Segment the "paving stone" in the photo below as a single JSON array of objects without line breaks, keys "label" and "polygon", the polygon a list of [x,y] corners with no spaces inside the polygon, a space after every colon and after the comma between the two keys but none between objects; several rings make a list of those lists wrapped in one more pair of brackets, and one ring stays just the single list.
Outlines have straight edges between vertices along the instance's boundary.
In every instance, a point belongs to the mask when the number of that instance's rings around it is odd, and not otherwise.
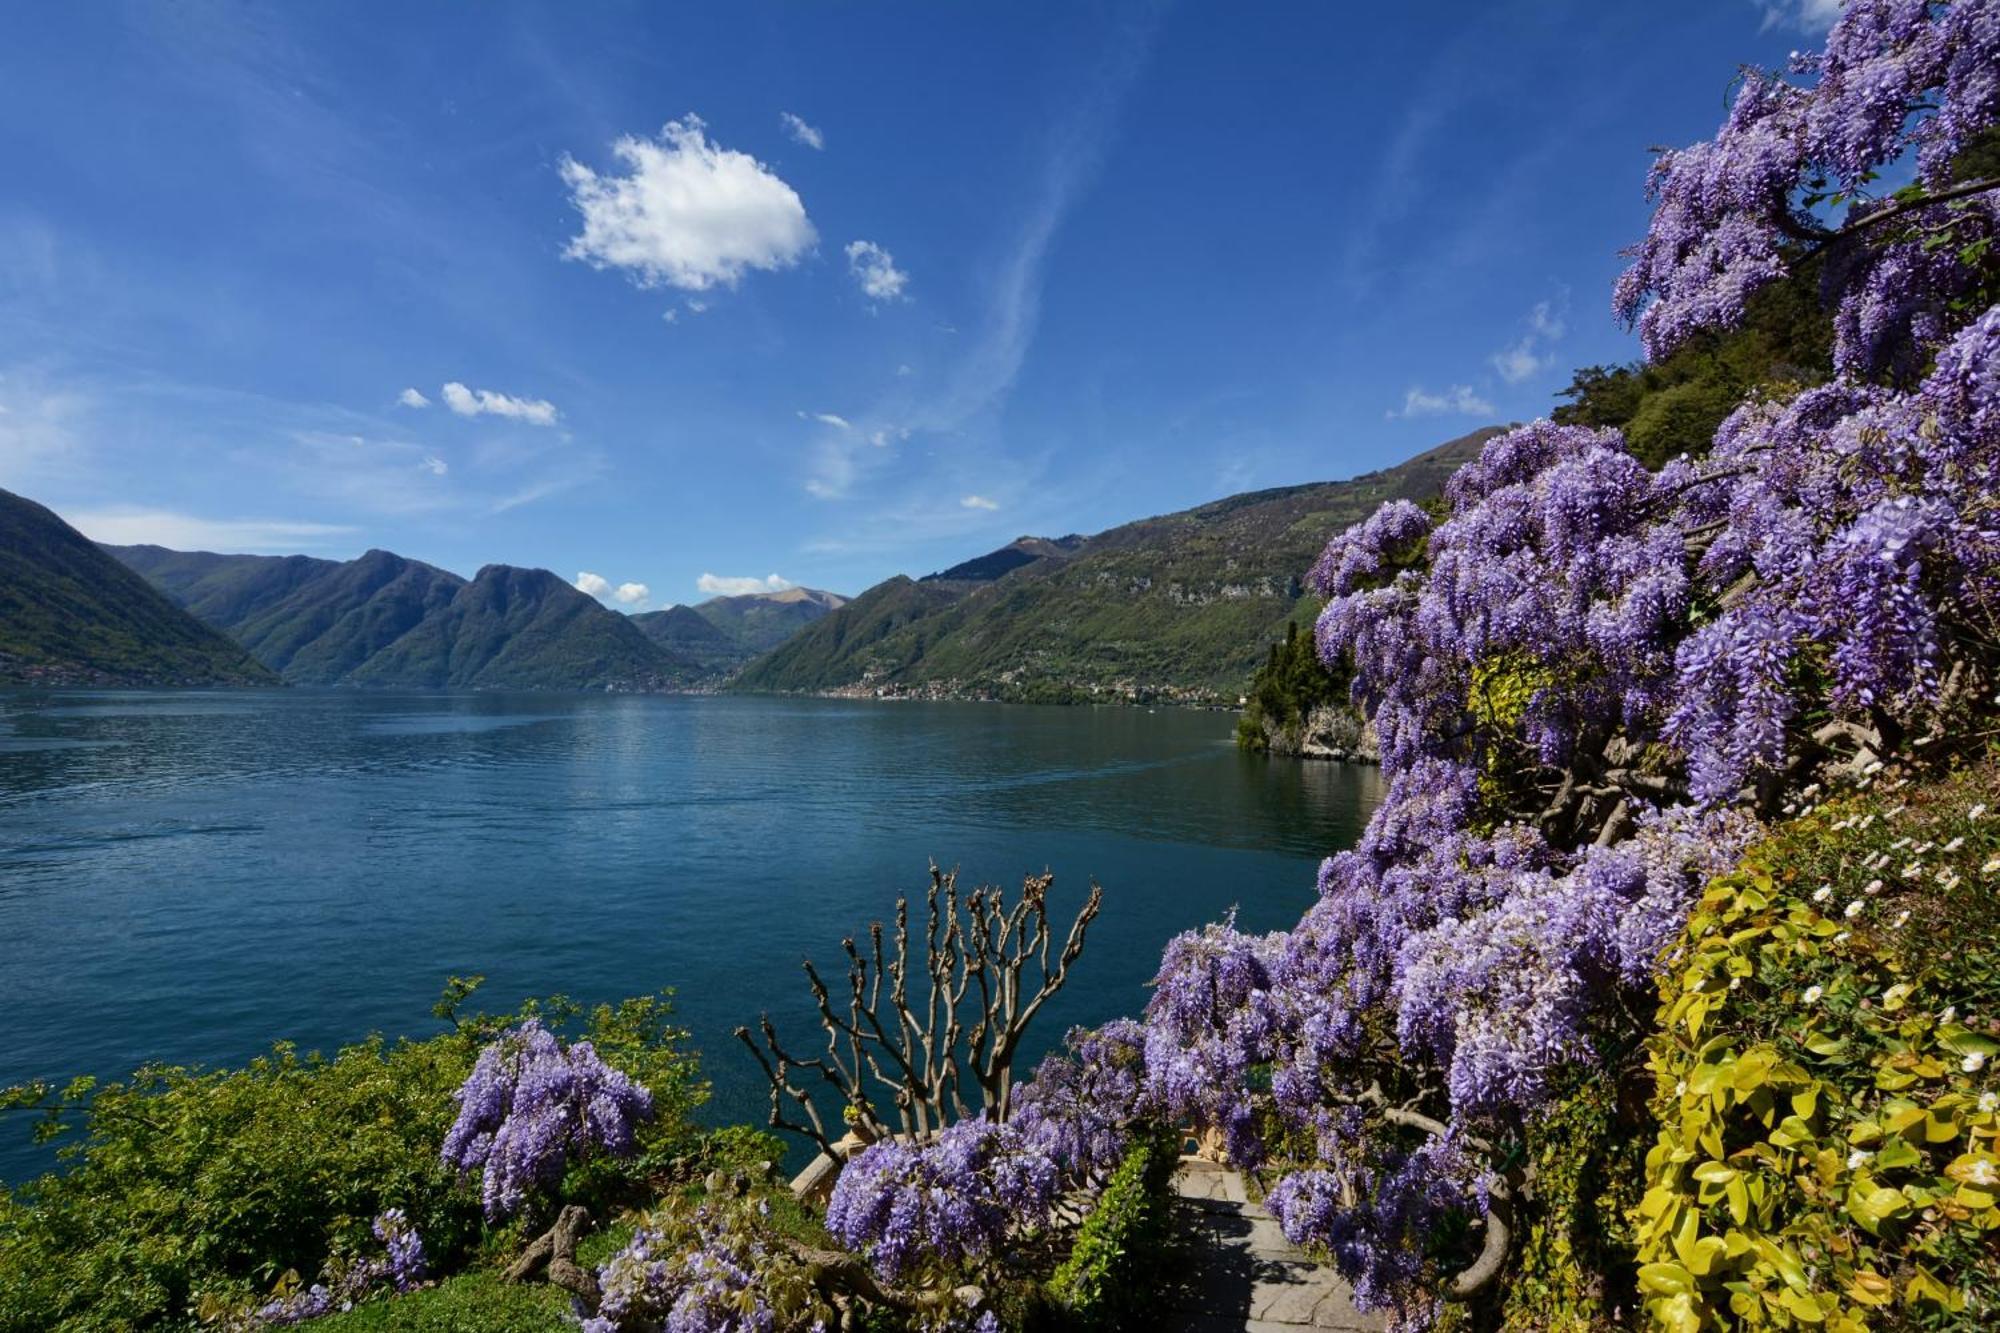
[{"label": "paving stone", "polygon": [[1315,1265],[1285,1239],[1275,1220],[1260,1206],[1249,1203],[1241,1174],[1215,1163],[1185,1158],[1176,1180],[1178,1225],[1187,1254],[1187,1267],[1170,1289],[1161,1293],[1165,1315],[1158,1327],[1173,1333],[1293,1333],[1309,1329],[1348,1330],[1361,1333],[1385,1328],[1386,1318],[1355,1311],[1348,1286],[1333,1271]]}]

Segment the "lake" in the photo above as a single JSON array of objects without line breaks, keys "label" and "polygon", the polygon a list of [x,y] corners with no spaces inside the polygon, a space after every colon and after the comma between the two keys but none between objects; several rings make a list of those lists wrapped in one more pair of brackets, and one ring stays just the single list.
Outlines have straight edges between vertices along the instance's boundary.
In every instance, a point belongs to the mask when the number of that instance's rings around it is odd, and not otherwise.
[{"label": "lake", "polygon": [[[422,1035],[439,1030],[428,1011],[448,974],[485,973],[484,1008],[559,991],[589,1002],[671,988],[716,1089],[706,1119],[764,1121],[765,1085],[729,1032],[768,1009],[798,1048],[818,1044],[799,962],[807,953],[837,973],[841,938],[891,914],[898,892],[922,893],[930,860],[1015,890],[1026,872],[1055,871],[1059,932],[1094,878],[1107,902],[1067,988],[1039,1019],[1022,1072],[1069,1026],[1138,1012],[1165,940],[1236,907],[1246,929],[1288,926],[1312,899],[1316,861],[1355,839],[1380,787],[1373,769],[1243,756],[1231,746],[1232,715],[1197,711],[719,697],[376,694],[293,691],[0,691],[0,1007],[11,1020],[0,1050],[0,1086],[35,1077],[123,1074],[144,1061],[237,1063],[280,1038],[327,1050],[371,1032]],[[20,1116],[0,1124],[0,1179],[19,1180],[48,1161]]]}]

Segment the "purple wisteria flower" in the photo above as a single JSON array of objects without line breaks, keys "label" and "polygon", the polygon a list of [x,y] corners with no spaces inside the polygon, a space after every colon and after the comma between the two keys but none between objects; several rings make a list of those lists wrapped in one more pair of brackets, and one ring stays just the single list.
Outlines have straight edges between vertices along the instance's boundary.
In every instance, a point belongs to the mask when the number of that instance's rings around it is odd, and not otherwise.
[{"label": "purple wisteria flower", "polygon": [[989,1254],[1004,1241],[1012,1228],[1038,1225],[1058,1198],[1059,1174],[1055,1162],[1016,1129],[980,1118],[960,1121],[923,1147],[889,1139],[873,1144],[843,1166],[827,1209],[826,1228],[843,1246],[863,1256],[885,1281],[896,1282],[908,1273],[931,1264],[949,1266]]},{"label": "purple wisteria flower", "polygon": [[653,1115],[652,1093],[602,1061],[588,1040],[565,1046],[532,1017],[485,1047],[463,1086],[454,1095],[461,1109],[442,1146],[443,1160],[463,1173],[482,1170],[482,1202],[489,1221],[519,1213],[534,1193],[558,1186],[569,1161],[594,1151],[622,1157],[634,1151],[636,1127]]},{"label": "purple wisteria flower", "polygon": [[1015,1089],[1011,1124],[1029,1143],[1050,1157],[1072,1181],[1087,1182],[1103,1179],[1121,1162],[1129,1145],[1132,1126],[1145,1112],[1145,1030],[1130,1019],[1116,1021],[1096,1030],[1074,1028],[1066,1038],[1067,1053],[1052,1054],[1042,1061],[1031,1080]]}]

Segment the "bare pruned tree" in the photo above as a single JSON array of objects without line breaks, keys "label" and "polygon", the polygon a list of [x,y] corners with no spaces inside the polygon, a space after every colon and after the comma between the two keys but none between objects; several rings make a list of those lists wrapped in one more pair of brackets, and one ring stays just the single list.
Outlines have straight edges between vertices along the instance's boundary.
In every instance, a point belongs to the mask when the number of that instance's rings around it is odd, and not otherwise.
[{"label": "bare pruned tree", "polygon": [[[961,900],[955,874],[931,865],[922,933],[912,941],[908,898],[898,899],[892,941],[879,921],[870,926],[865,950],[851,937],[841,941],[848,963],[845,988],[836,996],[809,958],[803,965],[826,1041],[825,1054],[806,1058],[787,1050],[767,1014],[759,1022],[761,1042],[747,1026],[735,1029],[771,1084],[770,1126],[806,1136],[832,1156],[841,1126],[831,1135],[812,1096],[817,1089],[838,1100],[844,1120],[863,1138],[931,1134],[972,1113],[962,1092],[965,1079],[977,1088],[979,1110],[1001,1121],[1009,1115],[1013,1062],[1027,1029],[1049,997],[1061,989],[1101,906],[1102,889],[1094,884],[1058,948],[1046,905],[1053,874],[1029,876],[1011,905],[999,887],[979,887]],[[879,1114],[871,1090],[895,1108],[893,1118]]]}]

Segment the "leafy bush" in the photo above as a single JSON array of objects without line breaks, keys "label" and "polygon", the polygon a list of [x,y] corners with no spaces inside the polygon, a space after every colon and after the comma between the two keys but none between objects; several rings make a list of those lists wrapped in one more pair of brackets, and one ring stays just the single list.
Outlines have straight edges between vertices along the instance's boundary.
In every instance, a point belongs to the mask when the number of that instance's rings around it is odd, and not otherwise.
[{"label": "leafy bush", "polygon": [[1169,1186],[1178,1161],[1180,1139],[1176,1133],[1156,1131],[1136,1141],[1107,1184],[1077,1234],[1071,1253],[1049,1280],[1048,1293],[1072,1326],[1091,1330],[1143,1326],[1145,1298],[1166,1259],[1171,1200]]},{"label": "leafy bush", "polygon": [[[373,1245],[371,1222],[387,1208],[403,1208],[421,1235],[434,1269],[448,1272],[481,1242],[478,1193],[440,1160],[439,1147],[457,1109],[452,1099],[485,1041],[505,1020],[456,1018],[464,988],[439,1009],[455,1029],[427,1040],[387,1042],[377,1036],[325,1058],[282,1044],[238,1070],[147,1066],[123,1083],[80,1079],[59,1091],[37,1084],[7,1091],[0,1106],[41,1112],[38,1137],[70,1140],[59,1150],[63,1168],[0,1200],[0,1331],[15,1333],[184,1326],[198,1315],[239,1308],[265,1295],[288,1274],[313,1276],[336,1251],[356,1252]],[[653,1088],[660,1112],[641,1137],[639,1155],[624,1162],[593,1161],[565,1183],[565,1193],[599,1205],[641,1195],[647,1178],[667,1167],[692,1136],[685,1116],[707,1093],[661,998],[596,1009],[584,1026],[603,1056]],[[574,1005],[556,1001],[529,1009],[555,1025],[582,1017]]]},{"label": "leafy bush", "polygon": [[1279,747],[1296,751],[1312,710],[1327,705],[1348,703],[1349,672],[1330,668],[1321,662],[1310,634],[1299,634],[1297,620],[1287,622],[1285,641],[1271,644],[1268,656],[1253,678],[1236,730],[1237,746],[1255,752],[1269,751],[1275,737],[1288,737],[1288,744]]},{"label": "leafy bush", "polygon": [[1868,798],[1837,801],[1792,821],[1704,894],[1663,990],[1667,1006],[1651,1049],[1659,1139],[1648,1156],[1639,1234],[1640,1288],[1655,1320],[1674,1331],[1739,1326],[1990,1328],[2000,1316],[2000,1246],[2000,1085],[1989,1062],[2000,1048],[2000,953],[1990,927],[2000,909],[2000,822],[1987,806],[2000,801],[2000,776],[1991,766],[1946,782],[1913,786],[1891,777]]}]

